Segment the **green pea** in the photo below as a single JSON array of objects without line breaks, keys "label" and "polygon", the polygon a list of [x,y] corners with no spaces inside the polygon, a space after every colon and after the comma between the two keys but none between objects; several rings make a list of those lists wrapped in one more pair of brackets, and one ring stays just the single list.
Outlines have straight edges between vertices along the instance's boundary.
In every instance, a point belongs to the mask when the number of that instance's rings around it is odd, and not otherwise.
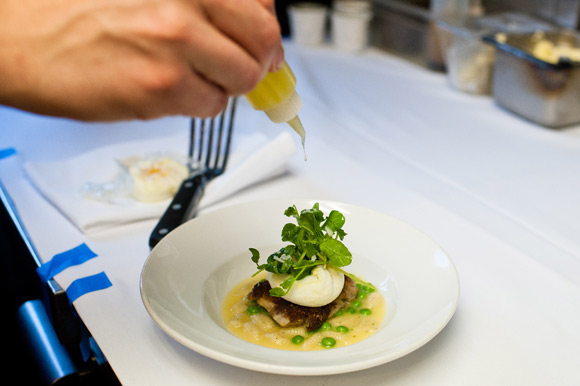
[{"label": "green pea", "polygon": [[325,322],[320,326],[319,330],[322,331],[326,331],[331,329],[332,327],[330,323],[329,322]]},{"label": "green pea", "polygon": [[302,344],[304,341],[304,337],[300,335],[293,336],[291,340],[293,344]]},{"label": "green pea", "polygon": [[349,331],[349,328],[345,326],[340,326],[336,327],[336,329],[337,332],[346,333]]},{"label": "green pea", "polygon": [[336,340],[333,338],[329,337],[325,337],[320,342],[323,347],[327,348],[331,348],[335,346],[336,344]]},{"label": "green pea", "polygon": [[362,301],[360,300],[354,300],[351,305],[353,306],[351,307],[360,308],[362,305]]},{"label": "green pea", "polygon": [[344,315],[344,311],[345,313],[344,309],[340,309],[340,310],[336,312],[333,316],[334,317],[336,317]]},{"label": "green pea", "polygon": [[359,310],[359,313],[363,315],[369,315],[373,312],[371,310],[367,308],[364,308]]},{"label": "green pea", "polygon": [[367,298],[368,294],[365,292],[361,291],[360,290],[357,294],[356,298],[360,300],[363,300]]},{"label": "green pea", "polygon": [[253,315],[261,313],[264,309],[263,307],[259,306],[249,306],[246,311],[249,315]]},{"label": "green pea", "polygon": [[352,307],[348,307],[347,311],[349,314],[353,314],[357,313],[357,312],[356,308]]}]

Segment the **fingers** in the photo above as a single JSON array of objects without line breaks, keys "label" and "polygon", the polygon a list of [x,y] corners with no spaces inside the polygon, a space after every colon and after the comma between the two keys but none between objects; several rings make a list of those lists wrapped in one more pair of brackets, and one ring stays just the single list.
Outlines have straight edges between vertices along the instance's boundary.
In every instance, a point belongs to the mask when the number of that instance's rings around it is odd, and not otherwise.
[{"label": "fingers", "polygon": [[285,57],[284,50],[282,44],[280,44],[275,50],[275,54],[274,54],[272,62],[269,68],[269,71],[275,72],[281,70],[284,63]]},{"label": "fingers", "polygon": [[263,65],[254,58],[251,54],[208,23],[199,23],[191,28],[191,34],[187,37],[187,42],[180,51],[185,53],[185,59],[191,69],[192,73],[221,88],[229,95],[238,95],[247,92],[253,88],[261,78],[263,74]]},{"label": "fingers", "polygon": [[[198,45],[217,55],[210,55],[192,58],[192,62],[199,67],[208,78],[215,81],[229,93],[234,94],[240,94],[250,91],[269,69],[280,67],[283,58],[283,54],[280,27],[274,13],[274,3],[269,0],[203,0],[204,11],[211,28],[204,34],[198,34],[192,37]],[[211,42],[211,46],[205,46],[196,39],[200,36],[207,36],[207,43]],[[210,62],[205,62],[199,59],[206,59]]]},{"label": "fingers", "polygon": [[[50,2],[46,0],[29,0],[26,7],[8,8],[13,23],[6,27],[0,22],[3,39],[13,43],[0,45],[0,57],[9,48],[18,47],[18,55],[6,54],[20,59],[28,65],[4,65],[4,76],[0,70],[0,79],[17,79],[9,83],[19,86],[0,93],[0,102],[41,114],[62,116],[85,120],[151,119],[167,115],[214,116],[222,110],[230,96],[243,94],[253,89],[266,72],[279,67],[284,58],[279,25],[275,17],[273,0],[119,0],[114,2],[61,0]],[[27,24],[25,20],[36,20]]]},{"label": "fingers", "polygon": [[[250,91],[270,68],[277,66],[284,59],[278,22],[272,12],[274,3],[265,0],[186,0],[154,2],[149,10],[140,12],[130,8],[133,24],[123,23],[121,28],[130,30],[132,35],[154,37],[154,39],[132,39],[132,45],[149,58],[144,61],[144,68],[137,73],[135,82],[137,89],[129,90],[126,95],[141,95],[142,100],[134,104],[134,114],[141,118],[153,118],[157,116],[178,114],[202,117],[213,116],[222,110],[229,96],[242,94]],[[118,26],[126,18],[122,15],[119,19]]]},{"label": "fingers", "polygon": [[[274,53],[272,62],[270,66],[269,71],[277,71],[281,69],[284,63],[284,51],[282,43],[281,38],[279,43],[274,49]],[[265,8],[269,10],[272,15],[276,15],[275,0],[258,0]],[[278,33],[280,34],[280,30]]]},{"label": "fingers", "polygon": [[203,0],[204,10],[209,20],[215,27],[229,38],[238,44],[266,68],[268,66],[275,48],[281,45],[281,36],[280,27],[276,18],[273,1],[269,0]]},{"label": "fingers", "polygon": [[193,116],[202,118],[215,116],[225,108],[229,95],[221,88],[201,77],[184,65],[182,69],[167,66],[165,70],[154,70],[149,72],[150,78],[145,80],[141,78],[138,83],[141,89],[132,94],[139,95],[143,100],[139,103],[135,103],[136,109],[133,114],[141,119],[148,119],[160,117],[164,115],[178,115]]},{"label": "fingers", "polygon": [[[190,15],[179,8],[168,6],[172,2],[162,2],[164,10],[156,12],[157,17],[161,19],[162,30],[168,40],[174,42],[172,49],[177,51],[166,55],[178,61],[179,56],[185,54],[185,60],[189,68],[189,73],[182,68],[161,82],[151,82],[150,94],[167,94],[164,100],[173,101],[165,108],[177,113],[202,117],[217,115],[224,107],[229,96],[243,94],[253,89],[266,72],[279,69],[283,63],[284,56],[279,25],[275,15],[273,0],[200,0],[196,2],[188,0]],[[146,114],[156,114],[148,110]]]}]

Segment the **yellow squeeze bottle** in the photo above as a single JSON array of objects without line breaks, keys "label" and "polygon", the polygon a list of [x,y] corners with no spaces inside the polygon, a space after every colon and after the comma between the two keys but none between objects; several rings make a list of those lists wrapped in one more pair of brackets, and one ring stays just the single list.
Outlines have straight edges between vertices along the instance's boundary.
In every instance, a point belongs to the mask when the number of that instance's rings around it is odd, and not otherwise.
[{"label": "yellow squeeze bottle", "polygon": [[298,113],[302,106],[302,101],[295,89],[296,85],[296,77],[285,60],[282,68],[275,72],[268,72],[253,90],[245,94],[245,98],[254,109],[264,111],[273,123],[287,123],[300,135],[303,148],[305,144],[305,131],[299,118]]}]

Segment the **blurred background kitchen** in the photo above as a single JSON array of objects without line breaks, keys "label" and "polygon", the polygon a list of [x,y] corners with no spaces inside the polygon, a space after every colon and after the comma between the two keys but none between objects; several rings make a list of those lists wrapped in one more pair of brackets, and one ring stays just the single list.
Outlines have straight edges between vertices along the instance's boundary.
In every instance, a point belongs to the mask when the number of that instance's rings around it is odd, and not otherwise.
[{"label": "blurred background kitchen", "polygon": [[[546,127],[557,128],[580,123],[580,112],[576,107],[580,101],[580,95],[576,90],[580,89],[580,39],[578,34],[579,0],[316,0],[278,0],[277,10],[283,34],[302,46],[328,46],[355,53],[371,47],[380,49],[437,72],[446,73],[451,87],[461,92],[491,97],[501,107],[522,118]],[[315,23],[322,24],[316,32]]]},{"label": "blurred background kitchen", "polygon": [[[507,12],[521,12],[565,28],[577,29],[580,13],[580,1],[575,0],[414,0],[371,0],[375,17],[372,24],[372,44],[382,48],[395,47],[403,48],[404,42],[409,42],[405,39],[413,39],[415,49],[418,53],[421,49],[426,50],[429,39],[432,32],[430,24],[445,12],[465,13],[469,12],[479,14],[495,14]],[[276,6],[283,34],[289,37],[290,31],[288,20],[287,9],[290,4],[302,2],[304,0],[276,0]],[[310,2],[323,4],[330,7],[333,0],[311,0]]]}]

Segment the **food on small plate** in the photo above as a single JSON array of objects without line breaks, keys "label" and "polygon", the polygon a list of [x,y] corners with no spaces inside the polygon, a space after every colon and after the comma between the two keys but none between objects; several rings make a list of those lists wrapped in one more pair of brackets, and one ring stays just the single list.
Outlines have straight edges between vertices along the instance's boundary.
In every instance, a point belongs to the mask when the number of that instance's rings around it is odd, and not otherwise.
[{"label": "food on small plate", "polygon": [[166,200],[174,196],[183,180],[188,177],[188,170],[184,165],[173,159],[168,157],[155,157],[142,159],[130,165],[128,169],[130,175],[133,183],[132,195],[137,200],[143,202],[154,202]]},{"label": "food on small plate", "polygon": [[178,157],[163,153],[144,156],[133,156],[116,160],[118,168],[118,173],[113,179],[101,183],[93,182],[85,182],[80,189],[81,194],[85,199],[118,205],[132,205],[136,202],[153,203],[170,199],[174,196],[184,179],[188,177],[189,171],[184,162],[180,161]]},{"label": "food on small plate", "polygon": [[238,284],[226,297],[222,309],[224,321],[229,331],[240,338],[259,345],[281,349],[306,351],[345,346],[366,339],[379,329],[385,314],[385,303],[381,294],[374,286],[343,270],[352,260],[352,254],[343,242],[346,232],[342,229],[346,218],[338,210],[332,210],[327,217],[315,203],[312,208],[300,211],[294,206],[287,208],[284,214],[295,219],[295,223],[287,223],[282,230],[282,241],[290,243],[268,256],[265,263],[260,263],[260,251],[250,247],[251,259],[257,266],[257,272],[251,277]]}]

